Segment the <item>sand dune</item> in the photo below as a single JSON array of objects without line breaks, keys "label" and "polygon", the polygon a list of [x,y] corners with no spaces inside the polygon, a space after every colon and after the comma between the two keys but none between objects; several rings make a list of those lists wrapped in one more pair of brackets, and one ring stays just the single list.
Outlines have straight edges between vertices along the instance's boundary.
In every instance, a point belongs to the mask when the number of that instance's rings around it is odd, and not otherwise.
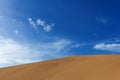
[{"label": "sand dune", "polygon": [[0,80],[120,80],[120,55],[98,55],[96,56],[87,56],[75,57],[71,57],[59,59],[52,60],[40,62],[28,64],[17,66],[5,68],[1,68],[0,71]]}]

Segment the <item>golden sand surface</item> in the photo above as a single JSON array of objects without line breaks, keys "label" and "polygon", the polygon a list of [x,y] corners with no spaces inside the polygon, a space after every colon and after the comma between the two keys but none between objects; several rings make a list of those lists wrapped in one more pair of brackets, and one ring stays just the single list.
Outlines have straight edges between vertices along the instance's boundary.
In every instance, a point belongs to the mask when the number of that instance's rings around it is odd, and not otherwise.
[{"label": "golden sand surface", "polygon": [[0,68],[0,80],[120,80],[120,55],[93,55],[89,56],[80,56],[74,57],[76,56],[64,58],[51,60],[39,62],[27,64],[16,66],[4,68]]}]

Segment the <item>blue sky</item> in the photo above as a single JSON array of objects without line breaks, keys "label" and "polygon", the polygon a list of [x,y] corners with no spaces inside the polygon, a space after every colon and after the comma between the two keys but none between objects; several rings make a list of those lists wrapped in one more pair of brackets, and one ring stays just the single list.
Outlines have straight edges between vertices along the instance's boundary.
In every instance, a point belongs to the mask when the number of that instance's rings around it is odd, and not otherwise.
[{"label": "blue sky", "polygon": [[0,66],[3,67],[33,62],[46,60],[63,57],[70,56],[90,55],[93,54],[119,54],[120,52],[120,9],[120,1],[118,0],[65,0],[0,0]]}]

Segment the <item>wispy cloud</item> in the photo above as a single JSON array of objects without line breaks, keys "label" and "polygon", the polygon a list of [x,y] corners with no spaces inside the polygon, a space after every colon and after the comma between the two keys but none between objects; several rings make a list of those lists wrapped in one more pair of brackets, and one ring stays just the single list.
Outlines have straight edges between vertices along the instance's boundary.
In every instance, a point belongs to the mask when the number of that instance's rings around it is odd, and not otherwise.
[{"label": "wispy cloud", "polygon": [[62,39],[60,40],[58,40],[54,42],[50,43],[46,43],[41,47],[46,48],[47,48],[51,50],[54,50],[56,52],[62,51],[66,49],[67,48],[71,48],[69,47],[72,43],[72,42],[68,40]]},{"label": "wispy cloud", "polygon": [[82,46],[82,45],[77,43],[77,44],[72,45],[71,48],[78,48]]},{"label": "wispy cloud", "polygon": [[20,32],[18,29],[15,29],[14,32],[17,37],[24,38],[24,35],[21,33]]},{"label": "wispy cloud", "polygon": [[6,17],[8,16],[0,16],[0,22],[5,22],[7,24],[12,24],[16,26],[16,27],[20,27],[22,24],[22,22],[20,21],[15,20],[17,19]]},{"label": "wispy cloud", "polygon": [[3,16],[0,16],[0,21],[1,21],[5,18]]},{"label": "wispy cloud", "polygon": [[[28,18],[27,20],[30,25],[37,31],[35,32],[39,32],[39,27],[41,27],[45,32],[49,32],[53,29],[54,25],[55,24],[49,24],[43,20],[39,19],[33,20],[32,18]],[[21,27],[26,26],[23,24],[27,24],[14,18],[10,18],[5,16],[0,16],[0,20],[1,24],[5,25],[5,27],[10,27],[6,24],[13,25],[12,27],[16,28],[16,29]],[[20,32],[16,30],[13,32],[16,34],[17,34]]]},{"label": "wispy cloud", "polygon": [[101,22],[99,23],[107,24],[108,23],[108,19],[107,19],[103,17],[96,17],[96,21]]},{"label": "wispy cloud", "polygon": [[59,57],[65,52],[63,51],[67,51],[68,48],[72,48],[70,46],[74,44],[71,41],[63,39],[59,40],[61,39],[58,40],[46,43],[41,43],[33,44],[31,43],[25,44],[18,42],[17,41],[10,38],[8,38],[0,37],[0,67],[2,67],[14,65],[20,64],[33,62],[38,61],[44,60],[44,57]]},{"label": "wispy cloud", "polygon": [[33,26],[36,31],[38,31],[38,28],[39,26],[43,28],[44,31],[49,32],[51,31],[54,25],[55,24],[48,24],[44,21],[40,19],[37,19],[35,22],[32,18],[28,18],[29,24]]},{"label": "wispy cloud", "polygon": [[51,31],[54,25],[55,24],[48,25],[50,24],[48,24],[44,21],[40,19],[37,19],[37,24],[42,27],[43,27],[43,29],[47,32]]},{"label": "wispy cloud", "polygon": [[[14,40],[1,37],[0,40],[0,45],[1,43],[0,48],[0,63],[1,65],[0,66],[5,66],[18,64],[25,63],[33,61],[35,61],[31,59],[35,57],[35,53],[36,54],[39,52],[34,49],[33,50],[32,52],[32,48],[30,51],[30,47],[26,46],[28,45],[21,44],[17,42]],[[34,51],[34,56],[31,56],[31,55]]]},{"label": "wispy cloud", "polygon": [[100,44],[96,44],[94,47],[94,49],[103,50],[115,52],[120,52],[120,44],[114,43],[109,44],[105,43],[98,43]]},{"label": "wispy cloud", "polygon": [[38,31],[36,23],[31,19],[33,18],[28,18],[28,21],[30,25],[32,25],[35,30]]},{"label": "wispy cloud", "polygon": [[0,21],[3,22],[8,22],[9,21],[8,18],[7,18],[4,16],[0,16]]},{"label": "wispy cloud", "polygon": [[18,30],[14,30],[14,32],[17,36],[19,33],[19,31]]}]

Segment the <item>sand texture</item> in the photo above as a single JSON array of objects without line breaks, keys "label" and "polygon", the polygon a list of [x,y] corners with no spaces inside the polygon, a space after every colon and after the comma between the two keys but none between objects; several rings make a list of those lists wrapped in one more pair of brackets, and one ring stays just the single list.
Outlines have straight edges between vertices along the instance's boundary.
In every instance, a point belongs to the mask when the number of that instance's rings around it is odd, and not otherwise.
[{"label": "sand texture", "polygon": [[41,62],[34,63],[22,65],[11,67],[4,68],[0,68],[0,80],[120,80],[120,55],[95,55],[93,56],[86,56],[74,57],[70,57],[59,59],[50,60]]}]

